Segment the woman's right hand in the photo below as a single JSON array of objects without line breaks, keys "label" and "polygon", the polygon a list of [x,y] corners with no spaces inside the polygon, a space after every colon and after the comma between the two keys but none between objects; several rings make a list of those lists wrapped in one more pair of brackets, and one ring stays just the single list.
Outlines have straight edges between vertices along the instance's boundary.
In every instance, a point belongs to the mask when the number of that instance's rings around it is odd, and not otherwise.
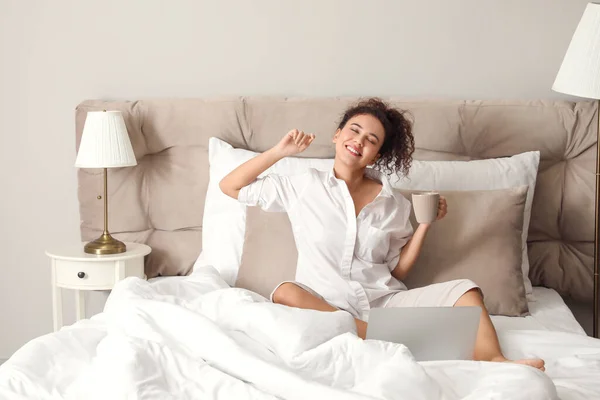
[{"label": "woman's right hand", "polygon": [[232,171],[220,181],[219,186],[223,193],[237,200],[241,189],[256,180],[258,176],[284,157],[291,156],[299,153],[307,149],[314,139],[315,135],[302,132],[295,129],[286,134],[279,143],[269,150],[262,153],[242,164]]},{"label": "woman's right hand", "polygon": [[302,131],[296,130],[298,129],[293,129],[286,134],[274,148],[277,152],[279,156],[284,157],[292,156],[300,153],[307,149],[315,138],[315,134],[306,134]]}]

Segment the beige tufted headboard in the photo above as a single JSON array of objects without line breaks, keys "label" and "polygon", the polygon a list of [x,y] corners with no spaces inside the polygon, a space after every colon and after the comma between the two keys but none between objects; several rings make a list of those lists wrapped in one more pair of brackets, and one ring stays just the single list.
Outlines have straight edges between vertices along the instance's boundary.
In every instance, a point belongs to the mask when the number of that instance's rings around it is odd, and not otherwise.
[{"label": "beige tufted headboard", "polygon": [[[184,274],[188,273],[201,250],[202,220],[208,177],[207,145],[209,137],[216,136],[235,146],[256,151],[264,151],[276,143],[284,133],[293,128],[316,133],[318,137],[303,157],[333,157],[331,138],[342,111],[357,98],[251,98],[167,99],[132,101],[85,101],[76,108],[77,145],[78,147],[87,111],[107,109],[123,111],[138,163],[137,167],[109,170],[109,229],[118,239],[147,243],[154,249],[146,262],[146,273],[150,277],[174,271]],[[548,286],[579,301],[591,301],[594,227],[595,157],[598,110],[595,102],[505,101],[406,101],[389,97],[386,101],[411,111],[415,121],[416,159],[431,160],[464,160],[502,157],[533,150],[541,151],[541,161],[534,200],[529,235],[530,276],[534,285]],[[103,191],[101,170],[80,170],[78,177],[82,240],[90,240],[100,235],[103,224],[103,203],[95,198]]]}]

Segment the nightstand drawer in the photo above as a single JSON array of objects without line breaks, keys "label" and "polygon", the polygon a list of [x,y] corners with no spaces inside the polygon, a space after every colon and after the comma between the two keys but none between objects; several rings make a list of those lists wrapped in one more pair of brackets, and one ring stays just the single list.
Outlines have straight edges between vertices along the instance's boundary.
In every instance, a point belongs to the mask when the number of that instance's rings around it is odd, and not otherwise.
[{"label": "nightstand drawer", "polygon": [[64,287],[78,287],[87,286],[107,288],[111,288],[115,282],[115,266],[114,262],[95,262],[95,263],[76,261],[56,260],[56,285]]}]

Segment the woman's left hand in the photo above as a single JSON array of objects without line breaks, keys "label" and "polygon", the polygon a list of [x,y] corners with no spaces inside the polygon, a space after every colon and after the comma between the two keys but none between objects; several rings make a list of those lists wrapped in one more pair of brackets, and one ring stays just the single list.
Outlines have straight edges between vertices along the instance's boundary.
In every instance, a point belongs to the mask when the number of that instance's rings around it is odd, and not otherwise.
[{"label": "woman's left hand", "polygon": [[445,198],[446,197],[440,196],[438,206],[438,211],[436,220],[440,220],[442,219],[446,216],[448,207],[447,206],[447,202]]}]

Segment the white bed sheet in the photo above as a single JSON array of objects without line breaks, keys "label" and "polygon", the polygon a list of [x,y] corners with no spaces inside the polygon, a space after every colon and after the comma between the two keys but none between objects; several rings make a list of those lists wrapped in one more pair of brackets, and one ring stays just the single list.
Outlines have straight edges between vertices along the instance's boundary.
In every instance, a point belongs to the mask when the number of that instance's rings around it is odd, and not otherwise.
[{"label": "white bed sheet", "polygon": [[[362,341],[355,336],[353,319],[346,313],[324,313],[279,306],[242,289],[229,289],[215,270],[205,269],[192,277],[168,278],[148,282],[133,278],[120,282],[112,292],[104,312],[93,318],[31,341],[0,367],[0,399],[156,399],[160,398],[255,399],[405,399],[551,399],[576,400],[600,398],[600,342],[579,333],[565,332],[575,326],[559,317],[562,332],[550,331],[549,314],[563,309],[564,303],[540,300],[532,308],[532,315],[511,326],[503,323],[511,320],[498,319],[500,344],[509,358],[542,357],[548,362],[546,374],[524,365],[455,361],[416,363],[404,346],[376,341]],[[542,290],[540,299],[553,299],[555,292]]]},{"label": "white bed sheet", "polygon": [[577,321],[573,314],[561,297],[555,290],[542,287],[534,287],[533,290],[535,301],[529,301],[529,307],[530,315],[526,317],[516,317],[492,316],[492,320],[497,330],[540,330],[565,332],[586,335],[585,331]]}]

